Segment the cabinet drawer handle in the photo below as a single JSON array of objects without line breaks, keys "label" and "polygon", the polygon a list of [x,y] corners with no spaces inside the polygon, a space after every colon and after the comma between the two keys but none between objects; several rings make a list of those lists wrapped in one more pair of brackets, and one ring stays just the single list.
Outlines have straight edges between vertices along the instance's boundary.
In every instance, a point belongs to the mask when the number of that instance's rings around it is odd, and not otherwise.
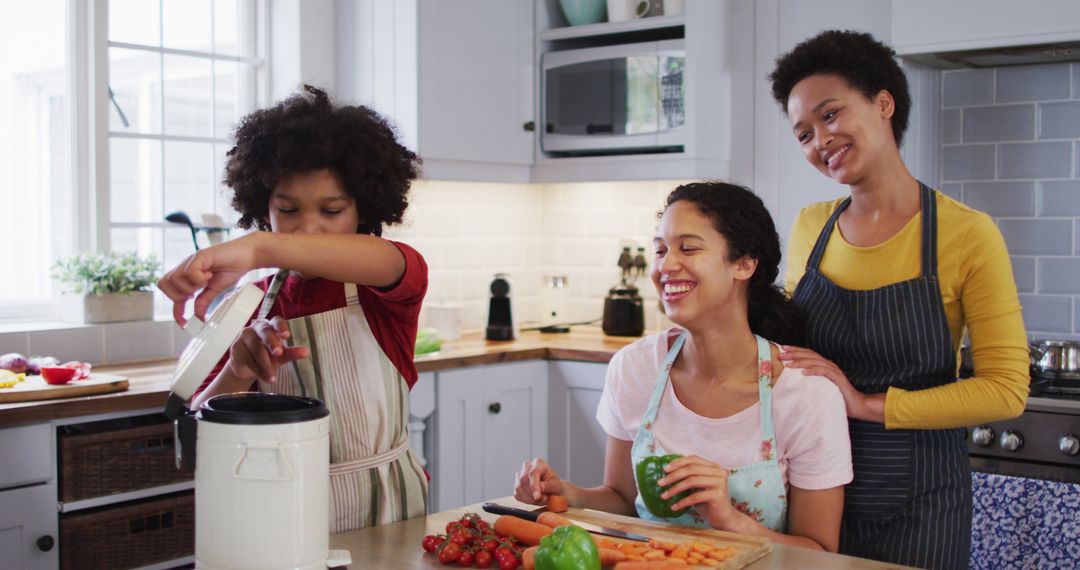
[{"label": "cabinet drawer handle", "polygon": [[489,412],[493,414],[497,414],[501,412],[501,405],[498,401],[494,403],[490,404],[488,408]]},{"label": "cabinet drawer handle", "polygon": [[523,130],[530,132],[536,131],[535,130],[535,122],[533,121],[529,121],[523,124]]},{"label": "cabinet drawer handle", "polygon": [[54,547],[55,543],[55,539],[49,535],[39,537],[36,541],[36,545],[39,550],[43,552],[48,552]]}]

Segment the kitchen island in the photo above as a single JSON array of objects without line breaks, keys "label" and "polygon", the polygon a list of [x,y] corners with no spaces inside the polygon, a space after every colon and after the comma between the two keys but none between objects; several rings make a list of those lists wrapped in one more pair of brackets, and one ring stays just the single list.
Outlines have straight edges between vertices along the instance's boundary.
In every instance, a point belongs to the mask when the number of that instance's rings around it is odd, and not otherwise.
[{"label": "kitchen island", "polygon": [[[480,513],[485,520],[493,523],[497,516],[482,511],[478,504],[433,514],[429,516],[331,536],[331,548],[348,550],[352,558],[351,568],[384,568],[405,569],[444,568],[433,555],[424,553],[421,545],[424,535],[443,533],[447,523],[458,519],[466,512]],[[773,543],[769,552],[746,567],[752,570],[807,569],[891,569],[908,568],[902,566]],[[603,518],[606,526],[634,525],[635,532],[640,532],[641,525],[651,524],[633,518],[587,510],[591,520]],[[493,500],[502,505],[530,509],[534,507],[520,503],[509,497]],[[571,509],[565,516],[574,519],[579,509]],[[700,539],[697,535],[685,540]]]}]

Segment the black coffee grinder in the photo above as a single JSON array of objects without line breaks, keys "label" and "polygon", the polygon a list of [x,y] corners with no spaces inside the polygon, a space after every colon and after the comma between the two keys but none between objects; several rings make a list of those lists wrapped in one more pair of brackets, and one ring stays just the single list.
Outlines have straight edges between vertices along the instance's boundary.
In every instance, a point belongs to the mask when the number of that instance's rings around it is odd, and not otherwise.
[{"label": "black coffee grinder", "polygon": [[509,275],[500,273],[495,275],[495,277],[490,286],[491,297],[489,301],[488,322],[485,336],[486,340],[512,340],[516,337],[510,295]]},{"label": "black coffee grinder", "polygon": [[622,271],[620,283],[610,289],[604,302],[603,321],[603,330],[605,334],[613,336],[641,336],[644,330],[643,299],[634,283],[645,274],[646,266],[643,247],[638,247],[636,256],[631,256],[630,247],[624,247],[617,263]]}]

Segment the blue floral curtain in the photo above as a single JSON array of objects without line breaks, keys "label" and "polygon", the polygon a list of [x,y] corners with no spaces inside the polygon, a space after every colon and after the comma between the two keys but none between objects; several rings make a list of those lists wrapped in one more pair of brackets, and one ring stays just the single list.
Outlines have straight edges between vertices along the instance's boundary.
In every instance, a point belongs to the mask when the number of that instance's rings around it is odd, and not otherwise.
[{"label": "blue floral curtain", "polygon": [[972,570],[1024,569],[1080,569],[1080,485],[975,472],[973,476],[974,501],[971,565]]}]

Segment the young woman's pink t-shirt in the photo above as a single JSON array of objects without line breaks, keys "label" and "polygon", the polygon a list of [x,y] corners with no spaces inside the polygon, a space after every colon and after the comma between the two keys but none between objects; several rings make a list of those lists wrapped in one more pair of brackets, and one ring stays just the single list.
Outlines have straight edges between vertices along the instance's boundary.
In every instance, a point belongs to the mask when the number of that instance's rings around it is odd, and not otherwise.
[{"label": "young woman's pink t-shirt", "polygon": [[[843,399],[838,389],[824,377],[803,375],[801,370],[785,369],[773,384],[773,420],[780,468],[784,483],[808,490],[825,489],[847,484],[853,477],[847,419]],[[686,455],[694,454],[727,468],[737,468],[762,461],[760,419],[760,402],[725,418],[706,418],[691,411],[678,400],[669,381],[663,395],[653,428],[660,446],[668,452]],[[597,411],[597,419],[608,435],[621,440],[632,441],[646,410],[670,341],[679,334],[679,328],[651,335],[621,349],[610,362],[603,392]]]}]

